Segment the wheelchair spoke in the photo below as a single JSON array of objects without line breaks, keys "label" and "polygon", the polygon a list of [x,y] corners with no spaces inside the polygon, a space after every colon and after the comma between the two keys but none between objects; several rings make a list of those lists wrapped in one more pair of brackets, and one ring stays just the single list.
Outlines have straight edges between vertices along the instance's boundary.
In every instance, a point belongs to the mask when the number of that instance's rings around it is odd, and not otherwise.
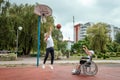
[{"label": "wheelchair spoke", "polygon": [[84,73],[87,75],[95,75],[98,71],[97,65],[93,62],[92,61],[90,65],[87,64],[89,63],[85,63],[83,67],[84,67],[83,70],[84,68]]}]

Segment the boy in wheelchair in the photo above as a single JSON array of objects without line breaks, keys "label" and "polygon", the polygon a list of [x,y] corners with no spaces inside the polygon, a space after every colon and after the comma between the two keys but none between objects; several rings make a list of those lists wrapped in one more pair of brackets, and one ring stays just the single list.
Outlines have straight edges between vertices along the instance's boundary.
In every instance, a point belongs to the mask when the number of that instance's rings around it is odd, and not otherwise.
[{"label": "boy in wheelchair", "polygon": [[[80,69],[82,69],[80,68],[82,64],[83,65],[85,63],[87,64],[85,66],[89,67],[91,63],[89,62],[92,61],[92,56],[94,54],[94,51],[93,50],[88,50],[88,48],[84,44],[83,47],[82,47],[85,52],[88,56],[83,57],[80,59],[80,62],[79,65],[76,66],[76,69],[73,69],[72,73],[74,75],[80,74],[81,71]],[[87,63],[86,62],[87,62]]]}]

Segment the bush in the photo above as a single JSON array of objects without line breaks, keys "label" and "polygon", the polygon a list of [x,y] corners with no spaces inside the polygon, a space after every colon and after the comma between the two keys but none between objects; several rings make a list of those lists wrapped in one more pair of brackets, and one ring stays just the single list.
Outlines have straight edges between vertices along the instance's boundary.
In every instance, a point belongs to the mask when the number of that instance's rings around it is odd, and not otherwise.
[{"label": "bush", "polygon": [[19,52],[21,51],[17,52],[17,56],[19,57],[23,55],[23,52]]},{"label": "bush", "polygon": [[95,54],[91,56],[94,58],[97,56]]},{"label": "bush", "polygon": [[105,59],[110,57],[111,56],[107,53],[105,54],[103,53],[99,53],[98,55],[97,53],[97,58],[101,58]]},{"label": "bush", "polygon": [[36,57],[38,55],[36,54],[30,54],[31,57]]},{"label": "bush", "polygon": [[17,55],[14,53],[9,53],[11,54],[6,54],[0,55],[0,60],[3,61],[7,61],[16,60],[17,59]]},{"label": "bush", "polygon": [[98,58],[102,58],[102,54],[98,54],[97,57]]},{"label": "bush", "polygon": [[110,55],[110,57],[116,57],[116,53],[115,52],[111,52]]},{"label": "bush", "polygon": [[103,59],[104,59],[111,57],[107,54],[103,54]]},{"label": "bush", "polygon": [[77,56],[81,56],[79,53]]},{"label": "bush", "polygon": [[55,51],[54,55],[55,53],[55,59],[61,59],[62,57],[62,52],[60,51]]},{"label": "bush", "polygon": [[120,52],[116,52],[116,56],[120,57],[118,56],[120,56]]},{"label": "bush", "polygon": [[[38,52],[31,52],[30,55],[32,57],[37,57]],[[45,51],[40,50],[42,51],[40,51],[40,56],[44,56],[45,55]]]}]

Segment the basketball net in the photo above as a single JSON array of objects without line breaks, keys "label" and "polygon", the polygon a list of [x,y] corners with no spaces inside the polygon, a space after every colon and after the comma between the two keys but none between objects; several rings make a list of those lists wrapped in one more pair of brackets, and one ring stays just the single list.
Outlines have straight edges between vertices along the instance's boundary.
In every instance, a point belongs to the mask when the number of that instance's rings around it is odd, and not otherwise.
[{"label": "basketball net", "polygon": [[41,23],[46,23],[46,18],[45,14],[42,14],[41,17]]}]

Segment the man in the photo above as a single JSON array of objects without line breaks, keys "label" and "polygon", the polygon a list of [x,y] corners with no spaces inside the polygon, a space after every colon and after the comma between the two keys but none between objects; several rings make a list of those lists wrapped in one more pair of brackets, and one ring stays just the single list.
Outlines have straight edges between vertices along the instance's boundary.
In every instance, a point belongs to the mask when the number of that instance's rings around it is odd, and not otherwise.
[{"label": "man", "polygon": [[88,56],[82,57],[80,60],[80,64],[76,66],[76,69],[73,69],[72,73],[73,75],[78,74],[80,74],[81,69],[80,71],[80,69],[81,65],[85,63],[86,62],[88,62],[92,60],[92,56],[94,53],[94,51],[93,50],[89,50],[84,44],[83,47],[82,47],[85,52]]},{"label": "man", "polygon": [[47,59],[49,55],[50,52],[51,56],[51,63],[50,68],[53,69],[54,55],[54,44],[52,36],[52,27],[50,27],[48,32],[46,33],[45,33],[44,37],[44,41],[45,41],[47,45],[46,48],[46,53],[42,67],[44,69],[45,68],[45,64]]}]

